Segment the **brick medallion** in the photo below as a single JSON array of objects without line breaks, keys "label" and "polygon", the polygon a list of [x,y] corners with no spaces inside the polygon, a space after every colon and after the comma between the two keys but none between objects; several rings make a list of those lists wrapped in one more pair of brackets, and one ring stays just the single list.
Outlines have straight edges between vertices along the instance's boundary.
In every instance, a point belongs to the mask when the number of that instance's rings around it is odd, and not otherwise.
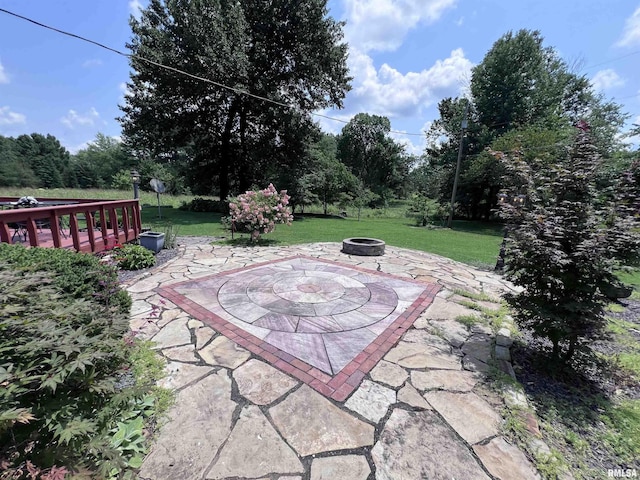
[{"label": "brick medallion", "polygon": [[308,384],[321,393],[338,401],[343,401],[430,304],[440,287],[383,273],[297,255],[291,258],[265,263],[159,288],[159,293],[193,316],[276,367]]}]

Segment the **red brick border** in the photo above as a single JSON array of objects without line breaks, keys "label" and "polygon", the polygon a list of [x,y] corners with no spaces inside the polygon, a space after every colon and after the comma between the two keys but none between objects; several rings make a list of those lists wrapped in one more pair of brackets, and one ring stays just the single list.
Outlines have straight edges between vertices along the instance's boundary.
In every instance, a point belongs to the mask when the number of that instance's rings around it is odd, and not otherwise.
[{"label": "red brick border", "polygon": [[[337,401],[343,401],[355,390],[366,375],[398,341],[419,316],[433,301],[440,288],[438,284],[430,284],[381,272],[368,270],[363,268],[303,255],[298,255],[277,260],[269,261],[222,272],[156,289],[157,293],[169,300],[194,317],[277,368],[307,384],[322,394]],[[424,286],[425,290],[394,322],[337,374],[333,377],[243,330],[182,295],[175,290],[180,285],[251,269],[301,258],[328,264],[333,264],[378,276],[384,276]]]}]

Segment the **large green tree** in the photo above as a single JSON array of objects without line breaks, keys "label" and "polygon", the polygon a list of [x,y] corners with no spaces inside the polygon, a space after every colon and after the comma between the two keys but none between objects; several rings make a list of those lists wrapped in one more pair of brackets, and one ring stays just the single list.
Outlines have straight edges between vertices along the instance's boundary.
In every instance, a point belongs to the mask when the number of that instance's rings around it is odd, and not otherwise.
[{"label": "large green tree", "polygon": [[[196,191],[216,190],[222,198],[266,180],[279,168],[285,168],[304,156],[309,132],[316,128],[310,118],[310,111],[331,106],[340,106],[349,87],[346,63],[347,46],[342,41],[342,25],[329,17],[325,0],[275,0],[268,2],[257,0],[151,0],[139,19],[131,18],[133,37],[130,43],[132,72],[121,120],[126,141],[145,156],[172,155],[179,150],[191,152],[192,179],[197,179]],[[209,82],[159,67],[158,63],[179,69]],[[279,104],[271,103],[256,97],[266,98]]]},{"label": "large green tree", "polygon": [[[439,105],[440,118],[435,121],[429,132],[430,145],[425,153],[430,164],[448,169],[449,174],[442,177],[440,193],[443,200],[450,196],[455,162],[460,136],[460,122],[465,104],[470,101],[469,123],[464,144],[464,161],[457,199],[468,215],[487,217],[496,205],[496,194],[501,186],[500,168],[492,158],[482,153],[486,147],[498,142],[494,149],[505,149],[508,142],[515,149],[523,147],[521,138],[538,152],[542,146],[552,150],[557,144],[568,148],[571,128],[583,119],[591,126],[591,138],[598,153],[605,157],[622,148],[618,133],[626,118],[617,104],[607,100],[600,94],[595,93],[589,79],[576,73],[561,59],[556,50],[543,44],[543,38],[538,31],[522,30],[503,35],[486,54],[482,62],[473,68],[470,86],[471,99],[445,98]],[[510,132],[518,132],[505,142],[498,139]]]},{"label": "large green tree", "polygon": [[361,192],[357,195],[362,197],[364,191],[369,190],[385,202],[403,189],[409,173],[409,158],[405,155],[403,147],[397,143],[389,136],[390,130],[390,122],[387,117],[359,113],[351,119],[343,129],[337,140],[337,151],[338,159],[348,167],[359,180]]},{"label": "large green tree", "polygon": [[103,188],[111,186],[113,176],[117,174],[120,170],[129,170],[135,165],[136,161],[127,151],[122,142],[117,139],[98,133],[94,141],[90,142],[87,147],[77,152],[71,159],[71,163],[74,175],[77,182],[77,186],[83,188]]}]

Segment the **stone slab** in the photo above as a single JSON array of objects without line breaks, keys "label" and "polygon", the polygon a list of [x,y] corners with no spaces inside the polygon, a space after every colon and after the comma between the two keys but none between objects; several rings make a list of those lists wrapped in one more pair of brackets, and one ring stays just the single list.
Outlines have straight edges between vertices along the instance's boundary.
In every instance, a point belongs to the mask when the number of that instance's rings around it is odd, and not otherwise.
[{"label": "stone slab", "polygon": [[461,392],[466,392],[471,391],[479,380],[478,375],[471,372],[463,371],[433,370],[429,370],[425,372],[415,371],[411,372],[411,382],[414,387],[421,391],[432,390],[436,389],[443,390]]},{"label": "stone slab", "polygon": [[462,438],[470,444],[474,444],[498,434],[499,426],[502,420],[501,416],[492,408],[490,404],[474,393],[455,393],[444,391],[431,391],[424,395],[429,404],[433,407]]},{"label": "stone slab", "polygon": [[460,316],[475,316],[480,318],[481,314],[477,311],[444,298],[436,298],[429,308],[426,311],[424,317],[430,320],[454,320]]},{"label": "stone slab", "polygon": [[303,386],[291,394],[283,401],[269,410],[274,423],[287,442],[302,456],[328,451],[357,448],[373,445],[374,427],[355,418],[337,407],[325,398],[306,385]]},{"label": "stone slab", "polygon": [[377,424],[386,414],[389,407],[396,402],[396,392],[388,388],[374,382],[365,379],[360,386],[348,400],[345,404],[346,407],[358,413],[370,421]]},{"label": "stone slab", "polygon": [[346,455],[333,457],[315,458],[312,462],[310,480],[336,480],[340,479],[349,480],[367,480],[371,470],[369,465],[365,457],[358,455]]},{"label": "stone slab", "polygon": [[157,383],[164,388],[175,389],[180,389],[209,374],[213,369],[208,366],[195,365],[186,363],[169,361],[165,367],[166,376]]},{"label": "stone slab", "polygon": [[174,320],[165,325],[152,339],[155,345],[152,347],[155,349],[160,349],[189,344],[191,343],[191,334],[187,326],[187,319],[185,318]]},{"label": "stone slab", "polygon": [[372,456],[376,469],[376,480],[420,479],[439,480],[464,479],[485,480],[489,479],[464,443],[460,441],[452,430],[433,411],[410,412],[396,408],[392,413],[372,451]]},{"label": "stone slab", "polygon": [[196,349],[199,350],[203,348],[216,333],[214,330],[208,327],[204,326],[196,329],[195,331],[196,343]]},{"label": "stone slab", "polygon": [[304,472],[304,467],[293,450],[285,443],[268,421],[264,414],[255,406],[247,406],[242,411],[239,419],[223,448],[218,458],[205,477],[212,480],[231,478],[255,478],[269,474],[291,474]]},{"label": "stone slab", "polygon": [[540,475],[520,449],[515,446],[506,442],[503,437],[496,437],[486,444],[480,445],[475,445],[473,449],[489,472],[498,479],[503,480],[508,480],[514,478],[525,480],[540,480]]},{"label": "stone slab", "polygon": [[299,384],[298,382],[274,368],[265,363],[253,358],[238,368],[233,372],[233,376],[237,383],[240,394],[255,404],[260,405],[266,405],[271,403]]},{"label": "stone slab", "polygon": [[189,362],[198,362],[199,358],[196,356],[194,346],[191,344],[176,347],[172,347],[162,350],[162,352],[168,359],[176,361]]},{"label": "stone slab", "polygon": [[421,328],[428,329],[438,336],[442,338],[454,347],[458,348],[462,346],[466,340],[471,334],[462,324],[454,320],[425,320],[420,318],[413,324],[417,328]]},{"label": "stone slab", "polygon": [[403,336],[402,340],[406,342],[423,344],[433,346],[441,349],[446,352],[451,352],[451,345],[443,338],[423,329],[411,329]]},{"label": "stone slab", "polygon": [[438,369],[461,370],[460,358],[452,354],[444,352],[440,349],[435,347],[401,341],[397,346],[390,350],[384,359],[390,362],[395,363],[403,367],[413,369],[434,368]]},{"label": "stone slab", "polygon": [[496,337],[496,344],[500,346],[509,347],[513,344],[513,339],[511,335],[511,331],[507,328],[503,327],[498,330]]},{"label": "stone slab", "polygon": [[210,365],[220,366],[235,369],[247,360],[250,356],[249,352],[224,336],[218,336],[206,346],[199,350],[199,354],[206,363]]},{"label": "stone slab", "polygon": [[170,479],[192,480],[201,479],[218,450],[230,433],[232,418],[236,405],[231,399],[231,382],[226,373],[221,371],[205,378],[196,384],[185,389],[177,395],[176,402],[167,415],[169,419],[161,428],[156,441],[143,463],[139,476],[143,479]]},{"label": "stone slab", "polygon": [[423,409],[433,409],[428,403],[412,385],[407,383],[398,393],[397,396],[398,401],[405,403],[410,406],[414,408]]},{"label": "stone slab", "polygon": [[496,345],[495,348],[495,356],[496,360],[501,361],[499,360],[510,361],[511,359],[510,351],[509,347],[502,346],[500,345]]},{"label": "stone slab", "polygon": [[396,364],[382,360],[376,366],[370,373],[371,378],[375,381],[394,387],[399,387],[405,382],[408,377],[408,372]]}]

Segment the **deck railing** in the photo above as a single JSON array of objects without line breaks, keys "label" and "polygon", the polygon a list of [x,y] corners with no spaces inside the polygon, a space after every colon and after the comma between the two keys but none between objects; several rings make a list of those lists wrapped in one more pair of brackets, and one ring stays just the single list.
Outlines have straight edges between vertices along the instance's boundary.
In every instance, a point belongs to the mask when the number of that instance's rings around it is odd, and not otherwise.
[{"label": "deck railing", "polygon": [[[43,199],[38,207],[28,208],[6,209],[0,211],[0,241],[11,244],[18,238],[31,246],[50,246],[58,248],[73,248],[77,251],[90,252],[98,252],[111,248],[115,244],[121,244],[137,239],[141,231],[140,205],[138,200],[97,200]],[[4,197],[0,197],[0,203],[6,204],[10,202]],[[51,204],[47,206],[39,206],[43,204]]]}]

